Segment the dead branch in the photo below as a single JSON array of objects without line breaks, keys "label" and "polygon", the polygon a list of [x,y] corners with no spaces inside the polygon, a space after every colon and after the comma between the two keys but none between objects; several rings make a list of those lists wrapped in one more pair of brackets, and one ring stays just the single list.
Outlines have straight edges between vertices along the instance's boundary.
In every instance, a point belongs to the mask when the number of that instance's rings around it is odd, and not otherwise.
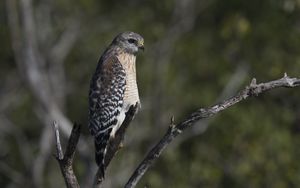
[{"label": "dead branch", "polygon": [[[66,184],[68,188],[79,188],[79,185],[77,179],[73,170],[73,160],[76,148],[79,140],[80,132],[80,125],[74,124],[68,143],[65,154],[63,152],[61,145],[58,126],[56,122],[53,123],[55,133],[56,153],[56,159],[58,160],[60,167],[62,173]],[[136,113],[138,106],[138,105],[131,106],[126,115],[126,117],[120,128],[116,133],[115,139],[109,141],[108,149],[107,150],[107,154],[105,158],[105,169],[108,165],[117,152],[122,146],[124,138],[125,133]],[[94,187],[100,187],[104,179],[104,176],[99,168],[95,176]]]},{"label": "dead branch", "polygon": [[[250,97],[258,95],[272,89],[283,87],[291,88],[300,86],[300,78],[289,78],[286,73],[283,78],[269,82],[257,84],[255,77],[251,82],[251,84],[234,96],[215,105],[207,108],[201,108],[191,114],[183,121],[177,124],[174,123],[174,117],[172,117],[170,125],[166,133],[163,137],[150,151],[134,172],[126,184],[125,188],[134,188],[147,170],[153,165],[155,161],[161,154],[166,147],[180,134],[187,128],[193,125],[201,119],[208,118]],[[55,135],[56,140],[57,158],[66,183],[67,187],[72,188],[78,188],[79,186],[77,179],[72,168],[73,160],[80,133],[80,129],[78,125],[74,125],[67,147],[66,153],[64,155],[61,147],[58,128],[58,124],[54,123]],[[115,138],[109,142],[108,152],[105,161],[106,168],[112,159],[120,148],[121,148],[125,133],[137,110],[137,105],[131,106],[121,127],[117,132]],[[100,187],[104,179],[104,176],[99,169],[95,177],[94,187]]]},{"label": "dead branch", "polygon": [[286,73],[283,78],[276,80],[264,83],[257,84],[255,77],[251,82],[251,84],[241,91],[236,95],[213,106],[206,108],[201,108],[196,111],[188,116],[185,120],[175,125],[172,117],[171,123],[166,133],[163,137],[150,151],[136,169],[126,184],[124,188],[132,188],[136,186],[139,181],[148,169],[152,166],[155,161],[161,154],[166,147],[181,133],[187,128],[192,126],[196,122],[202,119],[210,117],[248,98],[253,96],[257,96],[262,93],[275,88],[284,87],[291,88],[295,87],[300,86],[300,79],[296,78],[289,78]]},{"label": "dead branch", "polygon": [[68,143],[65,154],[63,154],[63,152],[60,141],[59,131],[58,126],[56,122],[53,123],[55,134],[56,148],[57,154],[56,158],[59,163],[62,174],[63,174],[66,185],[69,188],[79,188],[79,185],[76,177],[74,173],[73,168],[72,166],[76,148],[79,140],[80,134],[80,125],[74,124]]}]

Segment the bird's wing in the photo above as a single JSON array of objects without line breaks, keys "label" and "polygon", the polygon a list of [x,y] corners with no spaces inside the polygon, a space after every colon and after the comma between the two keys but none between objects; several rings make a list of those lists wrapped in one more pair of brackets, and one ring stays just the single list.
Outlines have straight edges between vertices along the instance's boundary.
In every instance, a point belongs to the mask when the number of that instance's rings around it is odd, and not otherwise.
[{"label": "bird's wing", "polygon": [[117,57],[113,56],[104,59],[104,61],[100,60],[96,72],[93,77],[91,83],[89,98],[89,128],[91,133],[95,138],[96,162],[101,170],[104,175],[105,163],[105,158],[107,145],[113,128],[117,125],[119,116],[123,105],[123,98],[125,90],[126,79],[126,75],[125,71],[122,66]]},{"label": "bird's wing", "polygon": [[102,62],[100,62],[94,75],[92,79],[91,84],[89,96],[89,105],[90,109],[89,118],[89,128],[92,135],[96,136],[102,132],[105,132],[112,128],[116,123],[117,119],[123,105],[123,98],[125,90],[126,78],[126,74],[121,64],[116,56],[112,56],[107,58]]}]

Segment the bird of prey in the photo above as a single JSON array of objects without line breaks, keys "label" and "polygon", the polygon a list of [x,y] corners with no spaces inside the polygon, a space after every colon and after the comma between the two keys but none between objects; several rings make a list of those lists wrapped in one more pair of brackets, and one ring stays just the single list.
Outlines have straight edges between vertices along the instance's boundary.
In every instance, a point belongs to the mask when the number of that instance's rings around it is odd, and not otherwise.
[{"label": "bird of prey", "polygon": [[116,132],[120,127],[125,118],[125,114],[132,105],[140,104],[139,96],[136,78],[136,58],[137,54],[140,50],[144,50],[144,39],[139,34],[132,32],[124,32],[117,35],[102,55],[99,61],[95,72],[91,80],[89,95],[89,129],[92,136],[94,136],[95,148],[95,156],[96,162],[104,175],[105,167],[104,163],[108,142],[110,139],[114,138]]}]

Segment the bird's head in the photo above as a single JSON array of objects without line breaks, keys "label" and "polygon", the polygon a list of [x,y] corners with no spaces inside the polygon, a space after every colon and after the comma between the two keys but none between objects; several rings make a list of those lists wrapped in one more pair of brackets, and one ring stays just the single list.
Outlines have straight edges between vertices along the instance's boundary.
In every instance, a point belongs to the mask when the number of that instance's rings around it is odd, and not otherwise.
[{"label": "bird's head", "polygon": [[116,36],[112,43],[124,49],[127,52],[136,55],[139,50],[144,50],[144,40],[142,36],[136,33],[132,32],[123,32]]}]

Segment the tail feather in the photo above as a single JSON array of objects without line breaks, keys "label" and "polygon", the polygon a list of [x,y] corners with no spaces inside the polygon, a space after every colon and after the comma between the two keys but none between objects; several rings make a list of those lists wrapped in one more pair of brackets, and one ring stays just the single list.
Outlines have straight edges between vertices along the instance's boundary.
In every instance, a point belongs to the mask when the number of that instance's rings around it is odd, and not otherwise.
[{"label": "tail feather", "polygon": [[106,169],[105,163],[105,159],[107,147],[111,130],[110,128],[108,131],[98,134],[100,135],[95,136],[95,156],[96,162],[98,166],[101,170],[104,177],[105,167]]}]

